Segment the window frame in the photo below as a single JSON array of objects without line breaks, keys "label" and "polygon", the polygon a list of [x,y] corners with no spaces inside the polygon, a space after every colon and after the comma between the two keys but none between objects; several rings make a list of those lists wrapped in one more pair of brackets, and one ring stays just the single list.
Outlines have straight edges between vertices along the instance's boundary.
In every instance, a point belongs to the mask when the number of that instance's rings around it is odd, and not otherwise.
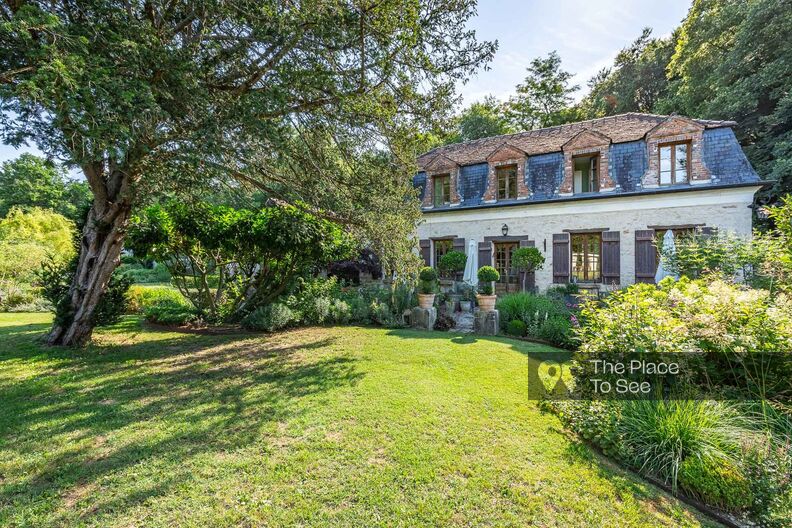
[{"label": "window frame", "polygon": [[[449,252],[453,250],[453,238],[441,238],[439,239],[432,239],[432,244],[433,266],[435,269],[439,269],[439,261],[442,256]],[[444,247],[444,251],[440,254],[437,253],[440,248],[440,246]]]},{"label": "window frame", "polygon": [[[500,284],[518,284],[518,278],[512,265],[512,259],[515,250],[519,248],[519,242],[515,241],[495,241],[493,245],[492,262],[494,267],[498,270],[500,277],[497,282]],[[505,257],[504,266],[499,266],[499,250],[503,250],[507,255]]]},{"label": "window frame", "polygon": [[[657,161],[658,163],[658,186],[669,186],[690,183],[691,175],[692,141],[689,139],[677,141],[658,143]],[[685,145],[687,152],[687,161],[685,173],[685,179],[679,182],[677,178],[676,157],[676,146]],[[662,183],[662,149],[665,147],[670,147],[671,157],[670,156],[671,174],[671,183]]]},{"label": "window frame", "polygon": [[[451,180],[450,173],[433,175],[432,178],[433,206],[438,207],[451,204],[450,185]],[[437,182],[440,178],[446,181],[442,185],[443,194],[441,202],[438,202],[437,189]],[[446,196],[446,190],[448,191]]]},{"label": "window frame", "polygon": [[[497,188],[496,199],[499,200],[503,200],[516,199],[518,196],[518,181],[519,173],[517,164],[509,164],[495,167],[495,175]],[[509,196],[512,194],[511,181],[511,176],[506,178],[505,192],[505,196],[501,198],[501,172],[504,172],[508,170],[513,170],[513,182],[514,186],[513,191],[513,196]]]},{"label": "window frame", "polygon": [[[573,194],[583,194],[599,192],[600,188],[600,180],[601,176],[600,172],[600,164],[601,152],[591,152],[589,153],[578,154],[572,156],[572,190]],[[591,179],[589,188],[596,187],[596,190],[582,191],[579,193],[575,193],[575,161],[584,158],[594,159],[594,165],[596,168],[596,185],[591,185]],[[591,168],[592,164],[589,160],[589,167]]]},{"label": "window frame", "polygon": [[[602,283],[602,256],[603,252],[602,231],[591,231],[593,232],[570,233],[569,244],[569,265],[570,281],[573,280],[578,283]],[[576,269],[574,254],[574,241],[576,237],[581,237],[584,239],[583,248],[583,278],[578,278],[575,273]],[[596,237],[598,241],[597,266],[596,270],[589,270],[588,261],[589,263],[589,244],[588,240],[592,237]],[[590,271],[594,272],[595,278],[589,278]]]}]

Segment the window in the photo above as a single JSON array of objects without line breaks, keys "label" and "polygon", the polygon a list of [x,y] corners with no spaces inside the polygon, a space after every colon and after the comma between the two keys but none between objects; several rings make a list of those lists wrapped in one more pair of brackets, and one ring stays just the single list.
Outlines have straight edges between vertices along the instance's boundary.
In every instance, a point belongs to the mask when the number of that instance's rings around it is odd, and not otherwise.
[{"label": "window", "polygon": [[690,142],[682,142],[659,145],[659,164],[660,176],[659,181],[660,185],[670,185],[674,184],[687,183],[689,179],[689,156]]},{"label": "window", "polygon": [[434,206],[448,205],[450,202],[450,175],[446,174],[444,175],[434,176],[433,180],[434,188]]},{"label": "window", "polygon": [[499,283],[514,284],[517,282],[517,277],[512,268],[512,259],[513,251],[517,249],[518,246],[516,242],[507,242],[503,243],[495,243],[495,267],[498,271],[500,275]]},{"label": "window", "polygon": [[452,250],[453,246],[453,243],[451,239],[444,239],[440,240],[434,240],[434,266],[437,267],[441,258],[448,252]]},{"label": "window", "polygon": [[601,278],[601,233],[571,234],[571,271],[573,279],[577,282],[599,282]]},{"label": "window", "polygon": [[510,166],[498,167],[496,169],[496,173],[498,185],[498,200],[513,199],[517,199],[517,168],[514,164]]},{"label": "window", "polygon": [[575,194],[593,192],[599,192],[598,166],[599,160],[599,155],[592,155],[588,156],[573,157],[574,185],[573,189]]}]

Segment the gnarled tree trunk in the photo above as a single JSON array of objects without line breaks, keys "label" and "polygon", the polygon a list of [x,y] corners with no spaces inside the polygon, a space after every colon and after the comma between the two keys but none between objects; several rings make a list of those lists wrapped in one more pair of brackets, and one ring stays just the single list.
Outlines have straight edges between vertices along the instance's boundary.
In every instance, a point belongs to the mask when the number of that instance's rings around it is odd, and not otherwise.
[{"label": "gnarled tree trunk", "polygon": [[81,346],[87,343],[91,336],[94,326],[94,313],[115,269],[119,263],[127,226],[131,212],[131,205],[127,195],[129,176],[121,170],[111,170],[109,176],[104,177],[101,165],[83,168],[94,194],[94,201],[89,213],[81,236],[78,265],[70,287],[68,309],[58,317],[47,338],[47,343],[51,345]]}]

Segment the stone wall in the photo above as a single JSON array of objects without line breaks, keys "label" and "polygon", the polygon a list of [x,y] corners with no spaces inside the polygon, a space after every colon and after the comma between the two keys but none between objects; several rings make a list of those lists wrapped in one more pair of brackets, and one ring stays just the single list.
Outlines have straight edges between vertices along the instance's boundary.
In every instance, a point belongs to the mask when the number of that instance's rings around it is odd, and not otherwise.
[{"label": "stone wall", "polygon": [[634,283],[635,273],[634,251],[635,231],[658,226],[703,225],[745,236],[751,235],[751,206],[756,187],[724,189],[698,189],[694,191],[621,197],[616,196],[590,200],[576,200],[557,203],[527,204],[508,207],[492,207],[427,214],[417,230],[419,239],[452,235],[481,242],[487,237],[500,236],[503,223],[508,224],[509,236],[528,236],[545,257],[546,261],[543,269],[536,272],[536,284],[542,291],[552,284],[552,235],[571,230],[604,229],[620,231],[620,251],[621,285]]}]

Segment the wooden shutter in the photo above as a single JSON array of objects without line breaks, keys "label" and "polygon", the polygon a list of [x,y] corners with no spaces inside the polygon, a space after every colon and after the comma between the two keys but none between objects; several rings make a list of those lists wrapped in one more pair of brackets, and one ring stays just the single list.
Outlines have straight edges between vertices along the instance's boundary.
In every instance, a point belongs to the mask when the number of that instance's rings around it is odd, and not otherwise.
[{"label": "wooden shutter", "polygon": [[553,234],[553,283],[568,283],[570,275],[570,237],[569,233]]},{"label": "wooden shutter", "polygon": [[604,231],[602,234],[602,276],[604,284],[620,284],[620,231]]},{"label": "wooden shutter", "polygon": [[635,282],[650,283],[654,283],[655,276],[657,269],[657,250],[654,242],[655,230],[635,230]]},{"label": "wooden shutter", "polygon": [[478,263],[479,267],[484,266],[492,266],[492,246],[491,242],[478,242]]},{"label": "wooden shutter", "polygon": [[465,238],[463,238],[457,237],[453,239],[453,248],[452,248],[454,251],[458,251],[464,253],[466,253],[465,242]]},{"label": "wooden shutter", "polygon": [[[526,291],[533,291],[535,287],[535,272],[526,273],[524,272],[520,272],[519,280],[520,284],[524,284]],[[519,247],[535,247],[535,242],[531,240],[524,239],[520,239],[519,243]]]},{"label": "wooden shutter", "polygon": [[419,250],[421,258],[424,260],[425,266],[431,266],[431,241],[427,239],[423,239],[419,241]]}]

